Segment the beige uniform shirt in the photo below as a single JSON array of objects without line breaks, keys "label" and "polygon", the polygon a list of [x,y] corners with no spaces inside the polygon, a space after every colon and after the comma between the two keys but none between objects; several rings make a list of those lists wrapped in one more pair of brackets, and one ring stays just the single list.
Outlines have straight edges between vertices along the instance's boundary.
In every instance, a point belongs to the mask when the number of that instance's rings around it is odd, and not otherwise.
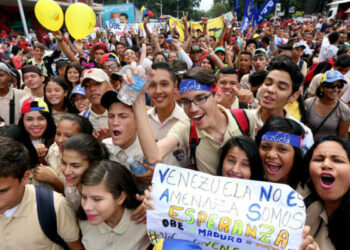
[{"label": "beige uniform shirt", "polygon": [[[33,185],[26,185],[24,195],[21,202],[14,213],[7,218],[5,215],[7,211],[3,214],[0,215],[0,249],[8,249],[49,250],[64,249],[59,246],[48,239],[43,232],[38,219],[35,189]],[[57,220],[57,232],[65,242],[76,242],[79,238],[79,230],[74,213],[65,199],[61,194],[54,192],[54,204]]]},{"label": "beige uniform shirt", "polygon": [[93,126],[94,130],[95,131],[102,128],[109,128],[108,123],[108,113],[107,109],[103,114],[97,114],[91,109],[91,105],[90,105],[88,110],[89,115],[88,117],[84,115],[85,113],[85,111],[83,111],[79,114],[82,116],[84,116],[89,119],[89,120]]},{"label": "beige uniform shirt", "polygon": [[[158,115],[156,111],[155,107],[153,107],[147,111],[149,118],[150,125],[154,135],[156,142],[164,138],[172,127],[180,120],[187,118],[187,116],[183,109],[177,104],[175,104],[175,108],[168,118],[162,122],[160,122]],[[183,167],[188,167],[188,153],[186,147],[182,147],[180,148],[176,148],[174,151],[163,158],[162,162],[166,164]]]},{"label": "beige uniform shirt", "polygon": [[4,120],[6,125],[10,125],[10,102],[13,98],[14,96],[14,104],[15,102],[14,109],[14,124],[17,124],[19,120],[21,115],[20,110],[21,112],[21,107],[20,100],[25,94],[26,93],[22,90],[17,89],[13,88],[10,88],[9,92],[4,96],[0,97],[0,117]]},{"label": "beige uniform shirt", "polygon": [[79,222],[82,233],[82,241],[84,246],[86,250],[113,250],[117,249],[128,250],[146,250],[150,244],[146,229],[146,225],[142,223],[137,225],[132,221],[130,221],[130,216],[133,211],[129,209],[125,209],[122,217],[119,223],[113,228],[104,223],[94,226],[90,224],[87,220]]},{"label": "beige uniform shirt", "polygon": [[[227,116],[228,122],[227,128],[222,142],[219,141],[211,136],[204,130],[198,130],[196,129],[198,137],[200,141],[196,148],[196,162],[198,170],[207,173],[211,174],[216,175],[217,171],[217,167],[219,163],[220,150],[225,144],[228,140],[235,136],[243,135],[242,134],[237,124],[237,123],[229,110],[220,105],[218,105],[219,110]],[[187,118],[176,123],[170,130],[167,136],[172,136],[176,137],[179,142],[179,146],[181,147],[185,146],[189,150],[190,124],[190,120],[191,119]],[[251,114],[247,113],[249,121],[250,127],[250,132],[251,138],[255,138],[255,133],[254,118]]]}]

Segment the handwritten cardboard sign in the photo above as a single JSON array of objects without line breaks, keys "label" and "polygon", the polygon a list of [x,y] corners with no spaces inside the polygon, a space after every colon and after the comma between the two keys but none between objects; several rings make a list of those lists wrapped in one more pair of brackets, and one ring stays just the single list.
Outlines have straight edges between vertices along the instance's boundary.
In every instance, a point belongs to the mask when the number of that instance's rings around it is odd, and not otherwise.
[{"label": "handwritten cardboard sign", "polygon": [[204,249],[278,249],[297,250],[302,240],[301,232],[305,224],[306,213],[303,198],[297,192],[287,185],[215,176],[199,172],[163,164],[157,164],[152,181],[153,189],[152,196],[155,209],[147,211],[147,229],[151,242],[155,244],[162,238],[182,239],[197,243]]}]

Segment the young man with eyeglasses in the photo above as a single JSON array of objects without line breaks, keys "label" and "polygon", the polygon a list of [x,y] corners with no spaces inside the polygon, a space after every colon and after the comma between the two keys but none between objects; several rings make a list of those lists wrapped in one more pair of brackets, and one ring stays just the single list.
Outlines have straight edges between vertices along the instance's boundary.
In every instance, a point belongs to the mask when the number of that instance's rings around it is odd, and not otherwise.
[{"label": "young man with eyeglasses", "polygon": [[[189,150],[189,142],[191,126],[192,121],[200,142],[196,148],[195,156],[196,162],[196,168],[200,171],[216,175],[219,158],[219,151],[227,141],[231,138],[242,134],[235,119],[232,115],[230,110],[225,108],[217,103],[214,89],[216,78],[214,74],[202,68],[198,67],[190,70],[183,75],[183,80],[179,85],[180,97],[180,101],[188,118],[179,121],[171,128],[166,137],[160,140],[156,143],[152,131],[148,122],[146,122],[147,116],[145,101],[142,92],[138,97],[133,105],[136,121],[138,134],[141,146],[146,157],[149,163],[154,163],[161,162],[164,157],[170,153],[177,147],[185,147]],[[255,132],[253,117],[248,114],[249,124],[250,137],[254,138]],[[130,75],[128,80],[132,82]]]}]

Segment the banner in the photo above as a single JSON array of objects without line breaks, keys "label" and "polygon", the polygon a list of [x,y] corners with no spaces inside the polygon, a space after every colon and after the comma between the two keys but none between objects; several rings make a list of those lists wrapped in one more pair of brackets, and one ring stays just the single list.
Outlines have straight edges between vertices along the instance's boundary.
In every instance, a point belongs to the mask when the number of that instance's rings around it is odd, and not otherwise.
[{"label": "banner", "polygon": [[234,11],[237,15],[238,18],[239,12],[239,1],[238,0],[234,0]]},{"label": "banner", "polygon": [[147,230],[152,244],[156,244],[161,238],[168,239],[182,239],[196,243],[203,249],[276,249],[297,250],[302,241],[302,231],[305,224],[306,213],[303,197],[287,185],[215,176],[200,172],[163,164],[157,164],[152,181],[153,189],[152,196],[155,209],[147,211]]},{"label": "banner", "polygon": [[253,1],[254,0],[246,0],[245,5],[243,16],[243,18],[241,28],[241,32],[244,32],[247,28],[249,24],[249,19],[250,9],[252,5]]},{"label": "banner", "polygon": [[[258,12],[258,15],[255,16],[255,23],[258,25],[262,23],[264,19],[275,7],[278,2],[278,0],[266,0],[261,7]],[[253,22],[254,24],[254,21]]]},{"label": "banner", "polygon": [[133,4],[129,3],[131,4],[108,5],[104,5],[103,7],[104,11],[103,10],[104,21],[106,22],[118,24],[123,23],[133,23],[135,22],[134,13],[134,8]]}]

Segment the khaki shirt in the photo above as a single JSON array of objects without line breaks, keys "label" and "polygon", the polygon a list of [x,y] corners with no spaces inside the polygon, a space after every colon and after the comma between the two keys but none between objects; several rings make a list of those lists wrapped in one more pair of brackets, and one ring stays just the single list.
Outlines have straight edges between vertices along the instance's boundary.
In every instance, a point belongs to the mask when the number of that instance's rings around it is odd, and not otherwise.
[{"label": "khaki shirt", "polygon": [[[153,107],[147,111],[149,118],[150,125],[154,135],[156,142],[164,138],[172,127],[180,120],[187,118],[187,116],[183,109],[177,104],[175,104],[175,108],[168,118],[162,122],[160,122],[158,115],[156,111],[155,107]],[[180,147],[182,148],[177,148],[171,153],[164,157],[162,161],[163,163],[171,165],[184,167],[188,167],[188,153],[186,147]]]},{"label": "khaki shirt", "polygon": [[146,229],[146,225],[142,223],[137,225],[132,221],[130,220],[130,216],[133,211],[129,209],[125,209],[122,217],[119,223],[113,229],[104,222],[98,225],[91,225],[87,220],[78,222],[80,226],[82,233],[82,242],[86,250],[95,250],[99,249],[108,250],[120,249],[127,250],[146,250],[150,244]]},{"label": "khaki shirt", "polygon": [[[15,212],[8,218],[3,214],[0,215],[0,248],[4,249],[50,250],[63,249],[58,245],[50,241],[44,234],[40,225],[37,213],[37,208],[36,195],[34,185],[26,185],[24,195]],[[57,232],[65,242],[74,242],[80,239],[79,230],[74,213],[65,199],[61,194],[54,192],[54,204],[57,221]]]},{"label": "khaki shirt", "polygon": [[108,113],[107,109],[103,114],[97,114],[91,109],[91,105],[90,104],[88,111],[89,115],[87,116],[84,115],[86,111],[82,111],[79,115],[84,116],[89,119],[89,120],[93,126],[94,130],[95,131],[102,128],[109,128],[108,123]]},{"label": "khaki shirt", "polygon": [[20,100],[25,94],[26,93],[22,90],[17,89],[13,88],[10,88],[8,93],[4,96],[0,97],[0,117],[4,120],[6,125],[10,125],[10,102],[13,98],[13,94],[14,96],[14,123],[12,124],[17,124],[20,118],[21,114],[21,107]]},{"label": "khaki shirt", "polygon": [[[302,138],[302,143],[301,148],[304,154],[311,148],[314,143],[312,131],[306,126],[304,124],[297,120],[291,115],[290,115],[286,109],[284,109],[285,116],[284,117],[295,121],[301,126],[302,126],[305,132],[305,135],[303,139]],[[259,109],[253,110],[246,110],[246,112],[250,112],[253,113],[256,131],[256,133],[261,129],[264,124],[262,120],[261,119],[261,107],[257,108]]]},{"label": "khaki shirt", "polygon": [[65,178],[61,170],[60,171],[60,166],[62,155],[56,142],[54,142],[49,148],[47,155],[45,156],[45,160],[48,166],[52,168],[60,179],[64,181],[65,179]]},{"label": "khaki shirt", "polygon": [[[219,162],[220,154],[220,150],[225,144],[228,140],[235,136],[243,135],[240,130],[236,121],[232,115],[231,111],[227,109],[220,105],[218,105],[219,110],[227,116],[228,122],[227,128],[222,142],[219,141],[211,136],[204,130],[198,130],[196,129],[198,137],[200,141],[196,148],[196,162],[198,170],[207,173],[215,175],[217,174],[217,169]],[[184,146],[189,150],[190,124],[190,119],[186,118],[177,122],[169,131],[168,136],[174,136],[178,139],[180,148]],[[247,112],[248,117],[250,126],[250,134],[251,138],[255,138],[255,134],[254,117]]]}]

